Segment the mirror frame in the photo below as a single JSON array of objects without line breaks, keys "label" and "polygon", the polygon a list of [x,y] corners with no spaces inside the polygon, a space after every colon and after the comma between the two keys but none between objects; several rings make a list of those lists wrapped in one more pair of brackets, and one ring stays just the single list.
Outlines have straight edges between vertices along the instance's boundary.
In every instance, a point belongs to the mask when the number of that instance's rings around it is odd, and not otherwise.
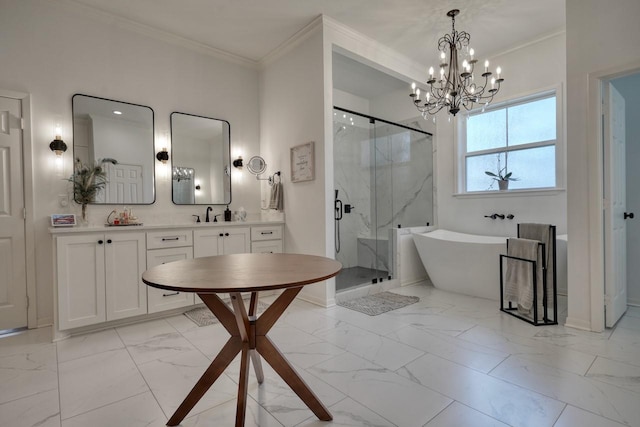
[{"label": "mirror frame", "polygon": [[[171,155],[171,198],[173,204],[177,206],[212,206],[219,205],[223,206],[231,204],[232,199],[231,161],[231,126],[229,121],[222,119],[176,111],[175,111],[170,114]],[[228,181],[228,189],[229,199],[219,203],[176,203],[174,198],[173,173],[173,168],[178,166],[189,167],[189,165],[175,165],[174,162],[175,157],[174,132],[174,115],[181,115],[203,119],[219,121],[227,125],[227,138],[228,142],[226,150],[226,161],[223,165],[223,174],[226,169],[228,173],[226,180]],[[225,193],[228,191],[225,187]]]},{"label": "mirror frame", "polygon": [[[157,185],[156,174],[155,143],[155,113],[152,107],[144,105],[132,103],[80,93],[77,93],[72,96],[72,117],[73,163],[75,168],[76,151],[75,118],[74,97],[79,96],[105,101],[113,102],[126,105],[145,108],[151,111],[151,133],[152,135],[150,153],[151,163],[151,178],[153,183],[152,188],[152,200],[148,202],[142,202],[138,203],[130,202],[90,202],[90,204],[99,205],[120,205],[124,203],[127,205],[150,205],[155,204],[157,193],[156,183]],[[95,161],[98,159],[89,159]]]}]

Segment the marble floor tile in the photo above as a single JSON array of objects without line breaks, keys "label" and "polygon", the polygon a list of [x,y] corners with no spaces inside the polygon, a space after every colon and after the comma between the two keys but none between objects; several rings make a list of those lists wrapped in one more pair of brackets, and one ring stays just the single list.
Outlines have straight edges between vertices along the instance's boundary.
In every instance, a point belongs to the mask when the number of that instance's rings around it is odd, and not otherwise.
[{"label": "marble floor tile", "polygon": [[[165,414],[169,417],[173,414],[211,363],[211,361],[197,350],[192,350],[141,364],[138,367],[150,389]],[[193,415],[231,400],[235,401],[237,394],[237,385],[223,373],[192,410],[189,415]]]},{"label": "marble floor tile", "polygon": [[340,306],[337,306],[326,309],[326,315],[374,333],[384,335],[407,325],[407,324],[400,320],[392,318],[390,318],[384,314],[376,316],[371,316],[349,309]]},{"label": "marble floor tile", "polygon": [[177,333],[177,331],[166,319],[158,319],[151,321],[124,326],[116,328],[118,334],[126,346],[131,346],[144,343],[159,338],[157,337],[168,336]]},{"label": "marble floor tile", "polygon": [[329,359],[344,352],[341,348],[318,337],[306,333],[286,324],[277,325],[270,331],[269,336],[274,343],[286,356],[291,362],[304,368],[308,367]]},{"label": "marble floor tile", "polygon": [[[640,317],[633,316],[633,312],[627,313],[620,319],[616,325],[616,329],[621,328],[632,329],[638,331],[640,330]],[[615,335],[615,330],[614,333]]]},{"label": "marble floor tile", "polygon": [[0,357],[16,354],[25,354],[33,351],[37,348],[43,346],[49,346],[52,342],[52,331],[50,326],[41,328],[28,330],[6,336],[0,337]]},{"label": "marble floor tile", "polygon": [[[248,393],[284,426],[294,426],[308,418],[315,415],[307,406],[263,359],[262,364],[265,378],[263,383],[259,384],[256,379],[253,364],[250,368],[250,376],[248,386]],[[301,368],[294,365],[294,368],[323,404],[327,407],[336,403],[345,398],[344,394]],[[238,382],[240,362],[238,358],[227,370],[229,377],[236,382]]]},{"label": "marble floor tile", "polygon": [[625,314],[625,316],[633,317],[636,318],[640,318],[640,306],[628,306],[627,311]]},{"label": "marble floor tile", "polygon": [[278,322],[278,326],[282,322],[295,327],[309,334],[314,335],[333,329],[342,323],[342,321],[315,311],[307,312],[303,310],[287,310]]},{"label": "marble floor tile", "polygon": [[548,397],[471,369],[466,368],[433,355],[428,354],[398,370],[400,374],[489,416],[509,425],[533,427],[551,427],[564,407],[563,403]]},{"label": "marble floor tile", "polygon": [[0,403],[3,403],[58,388],[58,370],[55,344],[50,343],[47,345],[36,345],[20,346],[22,352],[0,357]]},{"label": "marble floor tile", "polygon": [[62,427],[107,427],[120,426],[135,427],[162,426],[166,424],[167,418],[150,392],[144,392],[144,393],[134,396],[125,399],[73,417],[62,421]]},{"label": "marble floor tile", "polygon": [[[334,418],[330,423],[331,427],[394,427],[395,425],[377,414],[371,410],[349,398],[346,398],[328,408]],[[319,420],[314,415],[295,427],[327,427],[328,423],[324,421]]]},{"label": "marble floor tile", "polygon": [[603,417],[636,427],[640,426],[640,395],[618,387],[558,369],[538,364],[531,361],[514,357],[510,357],[493,371],[491,375],[521,386],[596,414]]},{"label": "marble floor tile", "polygon": [[424,352],[417,349],[377,334],[372,333],[351,325],[344,323],[339,326],[318,335],[320,337],[344,349],[349,352],[393,371],[424,354]]},{"label": "marble floor tile", "polygon": [[165,320],[152,322],[148,330],[136,324],[116,329],[118,333],[131,355],[135,362],[139,364],[165,357],[194,350],[195,348],[192,344]]},{"label": "marble floor tile", "polygon": [[600,357],[597,357],[595,361],[587,372],[586,377],[620,387],[636,393],[637,393],[640,400],[640,367]]},{"label": "marble floor tile", "polygon": [[230,335],[223,326],[219,324],[215,324],[187,330],[181,334],[196,348],[208,357],[212,359],[218,354],[230,337]]},{"label": "marble floor tile", "polygon": [[625,425],[599,416],[595,414],[573,406],[568,404],[565,409],[554,426],[555,427],[622,427]]},{"label": "marble floor tile", "polygon": [[429,314],[417,315],[415,314],[410,317],[404,317],[402,318],[404,322],[422,330],[437,332],[453,336],[457,336],[477,325],[475,321],[459,317],[455,317],[444,314]]},{"label": "marble floor tile", "polygon": [[117,401],[148,391],[148,387],[126,349],[117,349],[60,363],[59,369],[61,417],[63,420]]},{"label": "marble floor tile", "polygon": [[339,390],[346,395],[398,426],[422,426],[453,401],[451,399],[433,391],[395,373],[349,353],[346,353],[335,358],[312,367],[308,371]]},{"label": "marble floor tile", "polygon": [[57,389],[47,391],[35,394],[0,405],[0,424],[9,427],[60,427],[60,417],[58,391]]},{"label": "marble floor tile", "polygon": [[124,348],[124,344],[114,329],[108,329],[103,331],[75,336],[58,342],[57,345],[58,361],[63,362],[78,358],[95,354],[105,351]]},{"label": "marble floor tile", "polygon": [[497,420],[473,409],[458,402],[454,402],[441,412],[432,420],[423,427],[459,427],[463,426],[484,427],[508,427],[508,425]]},{"label": "marble floor tile", "polygon": [[[233,426],[236,418],[236,399],[229,401],[213,408],[189,417],[184,420],[180,425],[184,427],[192,427]],[[245,415],[245,427],[282,427],[282,425],[265,409],[250,397],[248,397]]]},{"label": "marble floor tile", "polygon": [[195,329],[200,328],[200,326],[193,322],[193,321],[183,314],[177,315],[165,318],[166,321],[179,332],[182,333]]},{"label": "marble floor tile", "polygon": [[388,338],[395,340],[462,365],[482,372],[487,373],[509,356],[509,353],[463,340],[458,337],[452,337],[446,334],[430,331],[421,330],[412,326],[409,326],[393,332],[387,335]]},{"label": "marble floor tile", "polygon": [[459,339],[491,348],[504,353],[518,356],[524,358],[546,365],[563,369],[581,375],[585,374],[595,359],[594,355],[563,348],[534,339],[506,333],[502,333],[482,326],[478,326],[458,336]]}]

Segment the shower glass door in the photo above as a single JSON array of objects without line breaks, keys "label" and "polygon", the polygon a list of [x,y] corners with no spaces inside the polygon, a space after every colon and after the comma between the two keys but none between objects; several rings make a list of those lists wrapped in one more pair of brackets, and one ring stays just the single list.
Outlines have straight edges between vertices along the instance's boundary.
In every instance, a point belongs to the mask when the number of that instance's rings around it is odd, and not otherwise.
[{"label": "shower glass door", "polygon": [[386,281],[394,277],[394,266],[392,228],[425,225],[433,222],[432,181],[433,160],[431,135],[421,130],[344,110],[336,107],[334,111],[334,144],[335,226],[336,259],[343,263],[344,268],[336,279],[336,292],[359,286]]}]

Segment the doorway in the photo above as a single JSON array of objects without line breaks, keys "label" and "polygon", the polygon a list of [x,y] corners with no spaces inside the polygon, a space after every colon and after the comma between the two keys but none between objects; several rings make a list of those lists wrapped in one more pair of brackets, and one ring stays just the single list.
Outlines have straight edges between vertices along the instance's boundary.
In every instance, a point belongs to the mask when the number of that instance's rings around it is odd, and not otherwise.
[{"label": "doorway", "polygon": [[0,331],[8,331],[28,327],[27,266],[26,224],[23,161],[25,154],[23,150],[24,145],[23,124],[23,100],[12,97],[0,96]]},{"label": "doorway", "polygon": [[640,258],[640,219],[635,216],[640,213],[640,197],[635,189],[640,181],[640,174],[634,166],[640,158],[640,124],[637,119],[640,114],[640,110],[634,101],[640,94],[640,71],[619,77],[602,80],[602,96],[603,116],[602,137],[604,178],[603,182],[605,290],[605,326],[609,328],[614,326],[626,311],[628,305],[640,305],[640,267],[633,260]]}]

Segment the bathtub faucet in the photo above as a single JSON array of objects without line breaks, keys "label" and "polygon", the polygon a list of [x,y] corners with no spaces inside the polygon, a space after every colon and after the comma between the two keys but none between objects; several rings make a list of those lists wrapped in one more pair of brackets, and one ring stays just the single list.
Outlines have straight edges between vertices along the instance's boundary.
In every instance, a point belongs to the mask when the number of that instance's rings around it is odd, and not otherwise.
[{"label": "bathtub faucet", "polygon": [[488,218],[492,218],[490,219],[495,220],[498,216],[499,215],[495,213],[490,215],[486,215],[483,217]]},{"label": "bathtub faucet", "polygon": [[500,220],[504,220],[505,219],[505,215],[503,214],[494,214],[496,217],[502,219]]}]

